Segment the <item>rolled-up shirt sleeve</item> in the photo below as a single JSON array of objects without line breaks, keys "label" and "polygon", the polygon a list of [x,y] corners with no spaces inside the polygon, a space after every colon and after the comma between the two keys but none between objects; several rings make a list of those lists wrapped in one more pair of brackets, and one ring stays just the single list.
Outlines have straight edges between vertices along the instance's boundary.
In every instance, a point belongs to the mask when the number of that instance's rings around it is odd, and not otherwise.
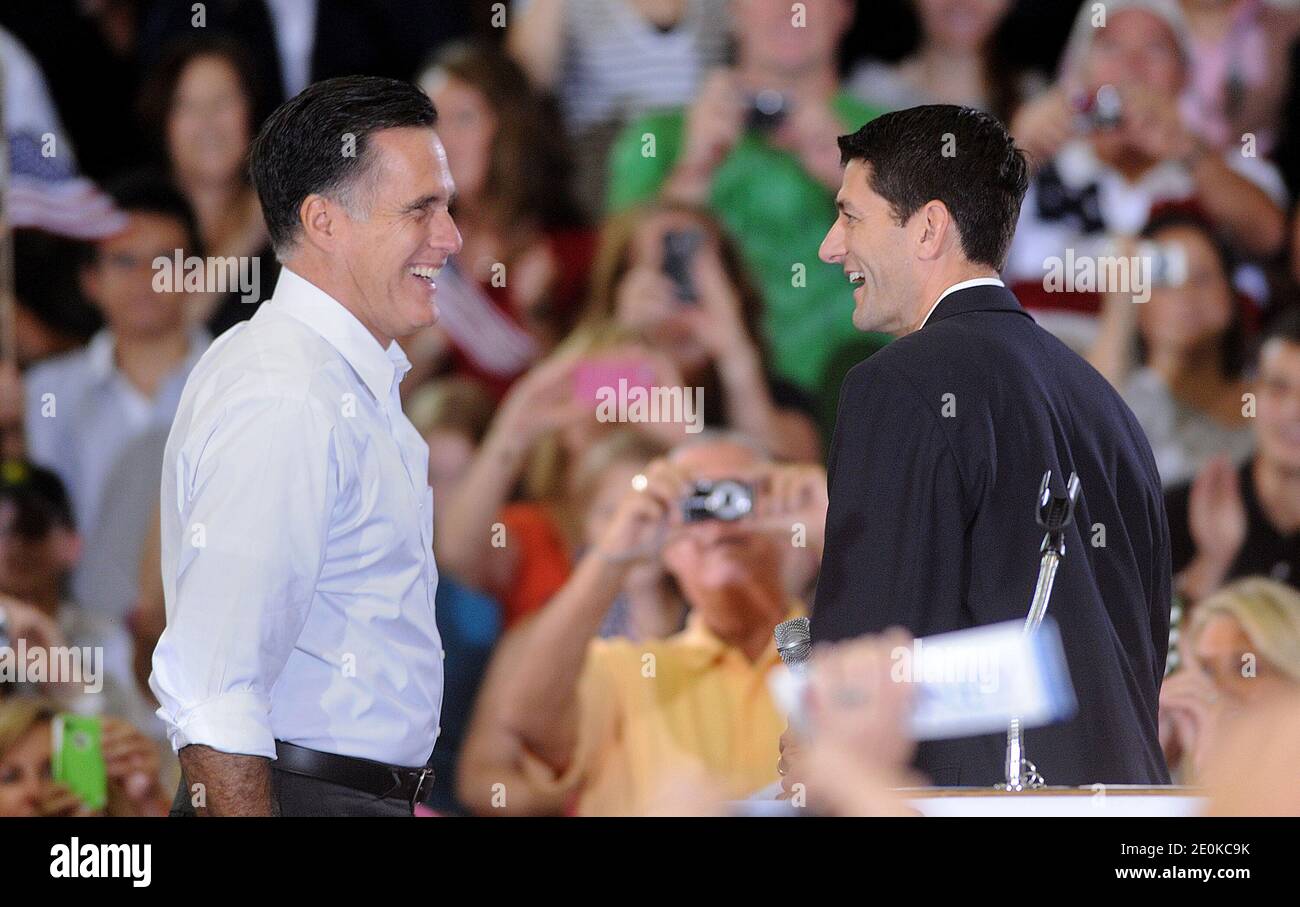
[{"label": "rolled-up shirt sleeve", "polygon": [[339,483],[339,462],[331,418],[309,399],[271,398],[238,401],[217,411],[207,424],[198,419],[172,430],[184,434],[171,439],[164,464],[161,509],[163,579],[168,623],[153,654],[151,684],[175,749],[198,743],[223,752],[275,758],[269,696],[307,619],[324,559]]}]

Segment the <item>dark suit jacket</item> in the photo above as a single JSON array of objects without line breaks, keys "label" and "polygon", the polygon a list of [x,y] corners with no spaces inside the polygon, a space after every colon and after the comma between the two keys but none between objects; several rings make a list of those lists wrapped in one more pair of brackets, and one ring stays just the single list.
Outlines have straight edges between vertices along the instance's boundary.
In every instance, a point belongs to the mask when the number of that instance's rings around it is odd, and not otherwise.
[{"label": "dark suit jacket", "polygon": [[[829,495],[825,553],[812,616],[813,641],[839,640],[900,625],[917,636],[1026,617],[1036,579],[1043,531],[1036,523],[1036,500],[1043,473],[1051,468],[1056,495],[1074,470],[1082,488],[1048,611],[1059,624],[1079,708],[1070,721],[1025,732],[1026,751],[1049,784],[1169,783],[1168,772],[1157,737],[1157,708],[1168,643],[1171,586],[1168,530],[1159,477],[1149,446],[1134,416],[1100,373],[1035,323],[1006,288],[982,286],[960,290],[942,300],[923,329],[901,338],[851,369],[843,384],[828,465]],[[938,785],[990,785],[1003,779],[1005,734],[920,744],[916,764]]]}]

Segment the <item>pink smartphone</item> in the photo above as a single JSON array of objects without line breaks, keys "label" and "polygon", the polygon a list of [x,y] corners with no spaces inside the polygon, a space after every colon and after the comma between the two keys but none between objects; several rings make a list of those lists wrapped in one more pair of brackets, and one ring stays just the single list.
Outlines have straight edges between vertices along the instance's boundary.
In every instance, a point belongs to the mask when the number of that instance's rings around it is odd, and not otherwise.
[{"label": "pink smartphone", "polygon": [[614,394],[619,393],[620,381],[625,381],[628,389],[635,387],[651,388],[654,378],[654,370],[648,361],[641,357],[618,356],[585,359],[576,366],[573,373],[575,399],[594,404],[599,402],[601,388],[610,388]]}]

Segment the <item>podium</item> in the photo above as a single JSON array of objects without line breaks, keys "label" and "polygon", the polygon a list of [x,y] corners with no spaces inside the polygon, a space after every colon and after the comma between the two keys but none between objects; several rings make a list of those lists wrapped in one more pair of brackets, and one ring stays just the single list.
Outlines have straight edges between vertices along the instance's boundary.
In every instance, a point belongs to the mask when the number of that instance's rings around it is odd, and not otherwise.
[{"label": "podium", "polygon": [[[925,817],[1134,817],[1148,816],[1179,817],[1196,816],[1204,813],[1207,801],[1201,789],[1183,786],[1098,785],[1083,787],[1048,787],[1011,791],[995,787],[925,787],[898,789],[909,803]],[[807,811],[792,806],[788,800],[778,800],[780,784],[776,783],[746,799],[728,804],[730,814],[737,816],[805,816]]]},{"label": "podium", "polygon": [[1015,791],[990,788],[932,787],[907,789],[901,792],[925,817],[1042,817],[1057,816],[1082,817],[1195,816],[1204,812],[1207,801],[1199,789],[1180,786],[1098,785],[1086,787],[1045,787]]}]

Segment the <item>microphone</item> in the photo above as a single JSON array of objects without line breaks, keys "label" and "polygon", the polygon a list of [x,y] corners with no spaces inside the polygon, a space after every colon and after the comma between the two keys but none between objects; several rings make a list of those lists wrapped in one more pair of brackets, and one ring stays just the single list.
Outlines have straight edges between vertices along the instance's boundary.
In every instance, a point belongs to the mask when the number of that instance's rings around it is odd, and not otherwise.
[{"label": "microphone", "polygon": [[788,669],[794,674],[804,676],[808,668],[807,662],[812,648],[809,617],[797,617],[782,622],[775,626],[774,633],[778,654]]}]

